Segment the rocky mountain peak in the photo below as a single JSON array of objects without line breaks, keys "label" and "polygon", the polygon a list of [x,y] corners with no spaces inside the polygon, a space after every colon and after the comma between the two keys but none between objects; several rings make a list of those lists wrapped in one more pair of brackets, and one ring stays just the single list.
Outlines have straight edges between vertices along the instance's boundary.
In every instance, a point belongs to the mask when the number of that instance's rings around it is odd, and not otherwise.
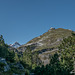
[{"label": "rocky mountain peak", "polygon": [[50,30],[54,29],[56,28],[51,27]]},{"label": "rocky mountain peak", "polygon": [[21,45],[17,42],[13,43],[15,44],[10,44],[11,47],[16,48],[20,47]]}]

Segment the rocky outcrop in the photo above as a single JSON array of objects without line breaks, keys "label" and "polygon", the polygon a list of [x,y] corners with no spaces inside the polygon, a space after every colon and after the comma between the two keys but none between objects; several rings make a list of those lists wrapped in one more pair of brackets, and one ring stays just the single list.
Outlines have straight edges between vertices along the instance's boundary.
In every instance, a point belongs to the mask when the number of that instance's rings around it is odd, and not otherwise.
[{"label": "rocky outcrop", "polygon": [[[4,66],[3,65],[4,69],[3,68],[2,72],[6,72],[10,70],[14,73],[12,75],[25,75],[25,73],[23,65],[19,63],[10,63],[8,64],[5,58],[1,58],[0,56],[0,63],[2,64],[3,62]],[[12,65],[14,70],[16,68],[19,70],[20,74],[19,73],[15,73],[11,70],[13,68],[11,67]],[[1,66],[1,65],[0,64],[0,66]],[[20,71],[21,71],[21,72],[20,73]]]},{"label": "rocky outcrop", "polygon": [[4,72],[5,72],[9,70],[10,70],[10,68],[5,59],[0,57],[0,62],[5,64],[4,68]]},{"label": "rocky outcrop", "polygon": [[17,73],[13,73],[13,75],[26,75],[25,74],[23,65],[18,62],[19,63],[11,63],[10,66],[13,66],[15,68],[20,69],[18,70],[22,72],[19,74],[19,72]]}]

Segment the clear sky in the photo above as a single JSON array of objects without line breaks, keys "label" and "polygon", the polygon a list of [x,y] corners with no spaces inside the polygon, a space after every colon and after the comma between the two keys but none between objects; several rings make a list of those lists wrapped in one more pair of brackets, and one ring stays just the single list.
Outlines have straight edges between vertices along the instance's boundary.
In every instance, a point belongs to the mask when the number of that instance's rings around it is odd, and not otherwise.
[{"label": "clear sky", "polygon": [[1,33],[4,37],[6,43],[8,44],[12,43],[11,44],[17,41],[21,44],[24,44],[35,37],[36,37],[43,34],[44,33],[46,32],[51,28],[49,27],[62,28],[68,29],[75,30],[75,0],[0,0],[0,35]]}]

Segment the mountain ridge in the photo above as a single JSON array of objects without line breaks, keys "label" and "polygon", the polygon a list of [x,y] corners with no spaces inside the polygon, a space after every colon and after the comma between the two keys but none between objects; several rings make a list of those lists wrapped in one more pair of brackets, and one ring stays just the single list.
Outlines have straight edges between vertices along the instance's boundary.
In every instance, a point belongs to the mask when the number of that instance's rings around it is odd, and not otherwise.
[{"label": "mountain ridge", "polygon": [[[55,28],[50,28],[47,32],[35,38],[34,38],[25,44],[21,46],[19,48],[24,47],[24,46],[36,46],[36,48],[35,48],[34,51],[35,49],[40,49],[42,46],[43,48],[49,48],[49,47],[52,47],[53,45],[56,45],[56,46],[60,44],[61,41],[63,40],[63,38],[69,37],[68,36],[71,36],[72,30],[69,30],[69,29],[58,28],[58,29],[55,29]],[[40,47],[38,48],[38,47]],[[32,50],[33,50],[33,49]]]}]

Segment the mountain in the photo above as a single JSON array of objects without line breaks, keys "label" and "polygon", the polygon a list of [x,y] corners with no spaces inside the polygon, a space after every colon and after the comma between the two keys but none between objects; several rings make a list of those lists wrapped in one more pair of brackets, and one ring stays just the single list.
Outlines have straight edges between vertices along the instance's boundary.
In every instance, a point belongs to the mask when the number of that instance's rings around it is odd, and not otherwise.
[{"label": "mountain", "polygon": [[[64,75],[69,75],[67,72],[66,69],[67,69],[69,73],[72,71],[73,71],[73,65],[75,48],[75,34],[72,30],[59,28],[58,29],[52,28],[50,28],[47,32],[42,35],[31,40],[27,43],[23,45],[21,45],[17,42],[16,42],[13,44],[9,46],[8,45],[4,43],[4,40],[2,36],[0,36],[0,57],[1,55],[0,60],[0,67],[1,69],[0,74],[3,75],[8,75],[10,72],[10,75],[17,74],[23,74],[25,75],[25,71],[27,75],[27,72],[28,70],[30,73],[32,69],[35,74],[38,73],[40,74],[36,74],[38,75],[43,73],[43,69],[45,72],[47,71],[51,71],[49,72],[47,72],[53,75],[53,72],[54,71],[55,73],[54,74],[56,74],[56,72],[57,71],[57,75],[60,70],[61,72],[61,74],[67,73]],[[52,56],[55,52],[58,52],[58,47],[59,47],[60,53],[61,56],[59,57],[58,58],[58,54],[54,54],[56,55]],[[63,64],[63,61],[67,61],[65,62]],[[40,65],[45,65],[47,66],[44,66],[46,67]],[[68,63],[66,64],[66,62],[70,62]],[[55,70],[55,69],[58,69],[56,71]],[[47,74],[46,72],[45,74],[46,75],[47,75]],[[65,66],[67,67],[65,68],[64,68]],[[68,69],[71,68],[71,70]],[[64,40],[62,39],[65,38]],[[59,60],[62,59],[61,61]],[[45,64],[50,64],[48,65]],[[40,66],[42,67],[37,67]],[[35,71],[33,70],[36,69]],[[40,71],[41,73],[39,73]],[[72,37],[69,37],[70,36]],[[60,45],[60,48],[59,46]],[[12,50],[14,51],[11,51]],[[69,60],[66,60],[67,59]],[[69,65],[71,66],[68,66]],[[27,71],[26,70],[27,68]]]},{"label": "mountain", "polygon": [[13,43],[15,44],[10,44],[10,47],[17,48],[21,46],[18,42]]},{"label": "mountain", "polygon": [[21,49],[26,46],[30,46],[31,50],[36,51],[48,48],[54,48],[60,45],[60,44],[63,39],[64,38],[68,38],[66,37],[71,36],[72,31],[68,29],[58,28],[59,29],[51,28],[47,31],[47,32],[43,34],[38,37],[34,38],[27,43],[19,47],[19,50],[21,47]]},{"label": "mountain", "polygon": [[72,32],[73,31],[69,29],[57,28],[59,29],[51,28],[47,31],[47,32],[43,34],[38,37],[34,38],[25,44],[17,48],[19,51],[24,52],[25,51],[27,46],[29,46],[32,51],[32,53],[38,52],[39,54],[39,56],[42,61],[43,62],[45,63],[43,64],[48,64],[49,60],[48,60],[50,55],[51,55],[58,51],[58,47],[61,43],[63,39],[63,38],[67,38],[67,37],[71,36]]}]

